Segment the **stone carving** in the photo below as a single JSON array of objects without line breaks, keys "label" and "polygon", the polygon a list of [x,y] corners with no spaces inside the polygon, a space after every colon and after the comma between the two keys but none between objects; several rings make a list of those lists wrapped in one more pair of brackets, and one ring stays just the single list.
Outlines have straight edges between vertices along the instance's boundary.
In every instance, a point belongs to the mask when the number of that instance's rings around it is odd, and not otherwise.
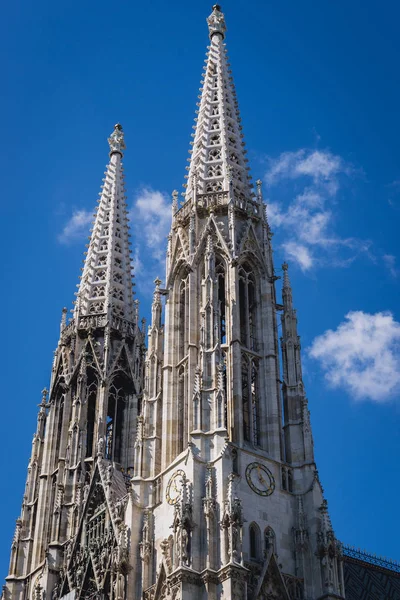
[{"label": "stone carving", "polygon": [[174,547],[176,551],[176,566],[190,566],[191,562],[191,535],[194,525],[192,514],[192,504],[190,496],[190,486],[184,473],[183,472],[180,494],[180,498],[174,509],[174,517],[173,526],[175,537]]},{"label": "stone carving", "polygon": [[227,497],[225,504],[224,513],[221,526],[227,530],[227,559],[236,562],[241,562],[242,555],[241,540],[241,535],[243,523],[242,505],[241,501],[237,496],[234,488],[237,476],[232,472],[229,477]]},{"label": "stone carving", "polygon": [[118,122],[114,127],[114,131],[110,136],[108,140],[110,148],[110,154],[114,152],[118,152],[122,154],[122,153],[126,148],[124,140],[123,128]]},{"label": "stone carving", "polygon": [[213,6],[213,10],[212,14],[208,17],[207,21],[209,29],[210,39],[215,34],[219,34],[223,39],[225,36],[226,26],[224,16],[221,11],[221,7],[217,4]]}]

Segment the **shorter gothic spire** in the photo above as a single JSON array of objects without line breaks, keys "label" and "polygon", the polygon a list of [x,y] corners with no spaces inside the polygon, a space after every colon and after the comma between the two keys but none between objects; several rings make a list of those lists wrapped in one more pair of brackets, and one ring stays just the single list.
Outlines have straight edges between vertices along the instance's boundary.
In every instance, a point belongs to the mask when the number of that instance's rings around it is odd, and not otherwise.
[{"label": "shorter gothic spire", "polygon": [[75,309],[75,316],[102,315],[108,320],[114,317],[121,317],[130,321],[134,320],[134,314],[131,266],[131,257],[128,226],[128,214],[126,202],[122,161],[123,152],[125,148],[124,135],[122,127],[118,122],[108,139],[110,160],[106,170],[99,202],[99,206],[96,213],[77,297]]},{"label": "shorter gothic spire", "polygon": [[283,298],[284,306],[286,310],[292,310],[292,290],[288,270],[289,266],[285,261],[282,266],[283,272],[283,285],[282,294]]}]

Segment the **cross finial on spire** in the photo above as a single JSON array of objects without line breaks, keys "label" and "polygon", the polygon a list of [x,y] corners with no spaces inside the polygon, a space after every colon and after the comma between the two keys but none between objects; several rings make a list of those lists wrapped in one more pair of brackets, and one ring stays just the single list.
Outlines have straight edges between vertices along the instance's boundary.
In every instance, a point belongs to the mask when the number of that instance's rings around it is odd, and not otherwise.
[{"label": "cross finial on spire", "polygon": [[208,17],[207,21],[209,28],[209,32],[210,40],[214,34],[219,34],[224,40],[226,29],[226,25],[224,16],[221,10],[221,6],[216,3],[213,7],[213,13]]},{"label": "cross finial on spire", "polygon": [[110,157],[114,152],[118,152],[122,155],[126,148],[124,140],[124,135],[122,126],[119,122],[114,126],[114,130],[108,139],[110,147]]}]

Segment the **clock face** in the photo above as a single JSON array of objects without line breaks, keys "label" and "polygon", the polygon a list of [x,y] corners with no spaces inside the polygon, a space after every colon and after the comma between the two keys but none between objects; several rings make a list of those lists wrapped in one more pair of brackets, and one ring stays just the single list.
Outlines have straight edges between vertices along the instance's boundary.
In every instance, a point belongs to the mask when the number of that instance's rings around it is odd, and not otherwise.
[{"label": "clock face", "polygon": [[173,505],[177,503],[179,499],[182,485],[182,481],[185,476],[185,472],[182,470],[177,470],[171,477],[168,483],[166,491],[166,499],[169,504]]},{"label": "clock face", "polygon": [[258,494],[262,496],[268,496],[272,494],[275,489],[275,481],[273,476],[269,469],[260,463],[254,462],[248,465],[246,469],[246,479],[251,489]]}]

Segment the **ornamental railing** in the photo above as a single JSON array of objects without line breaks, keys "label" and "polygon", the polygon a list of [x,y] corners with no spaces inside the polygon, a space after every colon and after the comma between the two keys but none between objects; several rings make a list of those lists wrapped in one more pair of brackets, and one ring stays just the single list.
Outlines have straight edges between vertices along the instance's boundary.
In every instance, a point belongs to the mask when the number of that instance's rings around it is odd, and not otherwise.
[{"label": "ornamental railing", "polygon": [[[197,194],[196,199],[196,206],[201,209],[205,210],[228,205],[230,200],[228,191],[221,191],[219,192],[212,192],[201,194]],[[258,202],[241,197],[236,195],[233,202],[235,207],[253,216],[260,217],[262,216],[260,206]],[[185,220],[190,214],[192,207],[192,203],[188,201],[173,215],[177,218]]]},{"label": "ornamental railing", "polygon": [[[127,335],[133,337],[136,333],[137,327],[134,323],[123,318],[112,315],[108,321],[107,314],[95,314],[91,315],[83,315],[78,317],[78,321],[77,330],[87,330],[91,329],[104,328],[108,322],[110,326],[118,331],[123,335]],[[71,321],[62,331],[62,338],[66,338],[71,335],[75,327],[75,321]]]},{"label": "ornamental railing", "polygon": [[391,559],[386,557],[382,557],[374,554],[369,553],[364,550],[348,545],[342,545],[343,555],[346,557],[355,559],[396,572],[396,573],[400,573],[400,562]]}]

